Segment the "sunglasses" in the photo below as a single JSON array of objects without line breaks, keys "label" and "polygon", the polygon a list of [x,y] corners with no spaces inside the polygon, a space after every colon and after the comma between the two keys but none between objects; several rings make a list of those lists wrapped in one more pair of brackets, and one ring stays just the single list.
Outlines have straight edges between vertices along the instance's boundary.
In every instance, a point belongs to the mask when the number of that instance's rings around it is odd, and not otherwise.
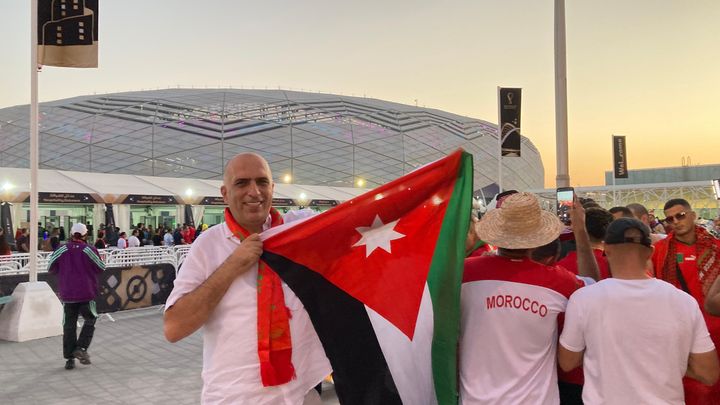
[{"label": "sunglasses", "polygon": [[665,220],[667,223],[671,223],[685,219],[688,213],[684,211],[674,215],[666,217]]}]

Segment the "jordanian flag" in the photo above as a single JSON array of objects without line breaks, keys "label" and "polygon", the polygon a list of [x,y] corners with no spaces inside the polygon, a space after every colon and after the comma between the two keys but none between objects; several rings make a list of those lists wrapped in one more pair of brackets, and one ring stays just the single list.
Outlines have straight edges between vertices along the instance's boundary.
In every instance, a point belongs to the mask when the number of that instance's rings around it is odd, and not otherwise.
[{"label": "jordanian flag", "polygon": [[472,198],[472,156],[460,150],[452,154],[314,217],[265,231],[262,258],[298,296],[308,312],[333,368],[336,392],[342,404],[457,404],[457,347],[459,328],[459,311],[465,240],[469,223]]}]

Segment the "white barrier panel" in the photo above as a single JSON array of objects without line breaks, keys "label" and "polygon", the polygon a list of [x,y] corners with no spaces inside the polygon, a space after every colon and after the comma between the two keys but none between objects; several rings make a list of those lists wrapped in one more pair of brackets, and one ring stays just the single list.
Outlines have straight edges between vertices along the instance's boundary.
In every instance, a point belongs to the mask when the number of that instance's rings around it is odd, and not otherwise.
[{"label": "white barrier panel", "polygon": [[[165,263],[170,264],[177,270],[184,260],[189,252],[191,244],[170,247],[162,246],[147,246],[134,248],[120,249],[105,249],[99,250],[100,256],[107,267],[130,267],[136,265],[145,265]],[[13,274],[25,274],[29,273],[29,253],[13,253],[12,255],[4,256],[0,256],[0,276]],[[47,272],[48,263],[48,259],[52,252],[38,252],[38,273]]]}]

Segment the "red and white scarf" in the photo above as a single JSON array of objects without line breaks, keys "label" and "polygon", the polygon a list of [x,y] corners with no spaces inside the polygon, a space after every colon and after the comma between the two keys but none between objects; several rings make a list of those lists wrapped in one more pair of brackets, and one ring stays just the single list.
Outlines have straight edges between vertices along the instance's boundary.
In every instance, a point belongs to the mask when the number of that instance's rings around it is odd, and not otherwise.
[{"label": "red and white scarf", "polygon": [[[263,262],[259,261],[258,265],[257,288],[257,307],[258,355],[259,355],[261,376],[263,386],[273,386],[285,384],[291,380],[296,373],[292,364],[292,347],[289,322],[290,312],[286,306],[280,277]],[[225,220],[232,234],[242,241],[251,234],[236,222],[229,209],[225,208]],[[272,227],[282,224],[284,220],[277,210],[271,208],[270,214]]]},{"label": "red and white scarf", "polygon": [[[711,286],[715,280],[720,274],[720,248],[718,247],[717,240],[702,227],[695,226],[696,240],[698,279],[702,287],[703,295],[706,295]],[[676,258],[677,250],[677,241],[673,234],[668,235],[668,244],[659,243],[654,247],[658,250],[655,256],[659,258],[654,264],[656,269],[657,277],[677,286],[679,285],[676,268],[677,264]]]}]

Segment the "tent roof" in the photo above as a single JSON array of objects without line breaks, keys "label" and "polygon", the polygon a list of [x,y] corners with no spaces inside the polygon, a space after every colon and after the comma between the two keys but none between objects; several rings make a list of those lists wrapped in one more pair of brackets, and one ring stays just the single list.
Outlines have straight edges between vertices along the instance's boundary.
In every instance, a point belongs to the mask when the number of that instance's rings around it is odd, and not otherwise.
[{"label": "tent roof", "polygon": [[[144,176],[136,175],[78,172],[40,169],[38,173],[39,179],[39,192],[54,193],[84,193],[96,195],[109,203],[117,202],[118,197],[132,194],[139,195],[175,196],[181,203],[198,203],[204,197],[221,197],[220,188],[222,182],[218,180]],[[273,197],[299,200],[303,192],[307,201],[316,199],[346,201],[362,193],[365,189],[324,186],[312,186],[276,183]],[[21,168],[0,168],[0,200],[16,202],[24,200],[30,191],[30,170]]]}]

